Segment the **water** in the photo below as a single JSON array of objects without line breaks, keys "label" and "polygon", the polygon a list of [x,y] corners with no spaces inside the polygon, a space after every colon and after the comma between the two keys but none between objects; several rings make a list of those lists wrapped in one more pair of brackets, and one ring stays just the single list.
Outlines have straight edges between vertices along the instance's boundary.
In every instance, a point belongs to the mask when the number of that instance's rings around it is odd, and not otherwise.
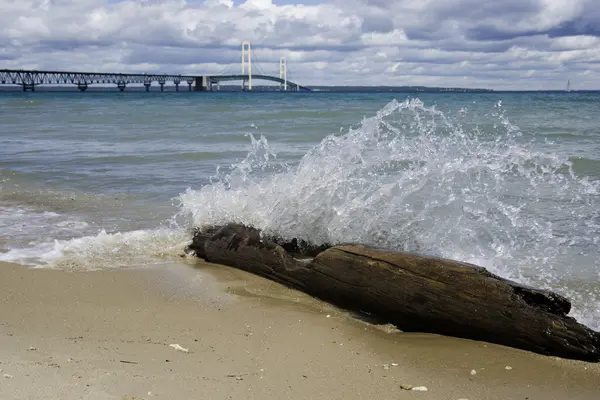
[{"label": "water", "polygon": [[359,242],[441,256],[479,264],[504,277],[556,291],[574,300],[573,315],[594,329],[600,329],[600,126],[596,120],[600,94],[566,93],[465,94],[457,93],[412,95],[332,93],[294,94],[260,93],[0,93],[0,260],[51,268],[78,269],[121,268],[176,261],[191,238],[191,227],[235,221],[253,225],[270,233],[307,239],[315,243]]}]

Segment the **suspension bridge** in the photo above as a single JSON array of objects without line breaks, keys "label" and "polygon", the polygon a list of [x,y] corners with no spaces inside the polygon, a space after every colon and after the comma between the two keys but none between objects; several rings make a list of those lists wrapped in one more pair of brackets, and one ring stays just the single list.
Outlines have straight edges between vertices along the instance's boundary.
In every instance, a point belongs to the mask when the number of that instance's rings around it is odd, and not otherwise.
[{"label": "suspension bridge", "polygon": [[[128,84],[143,84],[147,92],[151,87],[155,83],[159,85],[161,91],[164,91],[165,85],[172,83],[178,92],[181,84],[188,86],[188,91],[218,91],[222,82],[241,81],[241,91],[253,91],[253,80],[265,81],[277,83],[280,91],[310,91],[311,89],[288,80],[287,60],[282,56],[279,61],[279,77],[265,73],[252,50],[250,41],[243,41],[242,49],[241,73],[233,73],[232,68],[233,64],[228,64],[220,73],[212,75],[157,74],[78,72],[57,71],[0,69],[0,85],[19,85],[23,91],[35,91],[36,86],[43,85],[61,85],[70,84],[75,85],[80,91],[85,92],[91,84],[114,84],[121,91],[125,91]],[[258,73],[253,75],[253,68]]]}]

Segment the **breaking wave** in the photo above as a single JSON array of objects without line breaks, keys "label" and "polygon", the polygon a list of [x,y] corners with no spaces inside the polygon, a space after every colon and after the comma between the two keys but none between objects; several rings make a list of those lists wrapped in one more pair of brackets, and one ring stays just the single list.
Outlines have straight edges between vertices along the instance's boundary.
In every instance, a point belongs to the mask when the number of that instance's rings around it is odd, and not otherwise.
[{"label": "breaking wave", "polygon": [[182,230],[164,228],[152,230],[140,230],[124,232],[108,233],[102,229],[99,234],[64,240],[57,240],[42,242],[29,247],[14,248],[4,253],[0,253],[0,261],[5,261],[41,267],[70,270],[94,270],[112,268],[129,268],[167,262],[182,254],[183,249],[190,241],[190,234]]},{"label": "breaking wave", "polygon": [[427,108],[418,98],[401,102],[393,101],[355,128],[325,138],[294,165],[279,164],[266,138],[250,136],[252,149],[244,160],[226,170],[218,170],[210,184],[180,195],[180,216],[196,227],[238,221],[287,238],[297,237],[316,243],[360,242],[378,246],[451,258],[481,265],[500,275],[526,283],[553,289],[574,299],[575,314],[592,326],[600,327],[600,290],[597,246],[600,235],[599,181],[576,175],[568,158],[534,150],[534,146],[524,140],[519,128],[510,123],[501,104],[497,104],[484,128],[473,125],[463,125],[434,108]]}]

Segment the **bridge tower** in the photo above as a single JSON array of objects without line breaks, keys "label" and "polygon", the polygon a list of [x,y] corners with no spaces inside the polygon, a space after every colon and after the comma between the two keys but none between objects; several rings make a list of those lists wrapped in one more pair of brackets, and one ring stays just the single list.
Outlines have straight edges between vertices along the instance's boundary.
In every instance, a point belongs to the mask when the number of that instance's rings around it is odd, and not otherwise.
[{"label": "bridge tower", "polygon": [[280,72],[280,76],[278,77],[284,81],[283,86],[280,83],[280,90],[287,91],[287,64],[286,59],[285,57],[281,57],[279,66]]},{"label": "bridge tower", "polygon": [[[246,67],[248,71],[247,73],[248,75],[248,90],[252,90],[252,75],[251,52],[251,41],[242,41],[242,75],[246,75]],[[242,84],[242,90],[246,89],[245,88],[246,81],[247,80],[243,79]]]}]

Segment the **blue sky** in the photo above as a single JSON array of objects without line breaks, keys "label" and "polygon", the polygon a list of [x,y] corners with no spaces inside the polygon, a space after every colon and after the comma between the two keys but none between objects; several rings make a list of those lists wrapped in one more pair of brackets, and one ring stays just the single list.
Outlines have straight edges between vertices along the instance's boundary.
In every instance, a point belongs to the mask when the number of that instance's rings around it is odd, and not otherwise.
[{"label": "blue sky", "polygon": [[241,41],[251,40],[261,72],[277,75],[279,58],[286,56],[290,77],[304,84],[422,85],[478,87],[502,89],[563,89],[569,79],[574,89],[600,89],[600,7],[595,0],[408,0],[243,0],[0,0],[0,68],[17,68],[210,74],[240,71]]}]

